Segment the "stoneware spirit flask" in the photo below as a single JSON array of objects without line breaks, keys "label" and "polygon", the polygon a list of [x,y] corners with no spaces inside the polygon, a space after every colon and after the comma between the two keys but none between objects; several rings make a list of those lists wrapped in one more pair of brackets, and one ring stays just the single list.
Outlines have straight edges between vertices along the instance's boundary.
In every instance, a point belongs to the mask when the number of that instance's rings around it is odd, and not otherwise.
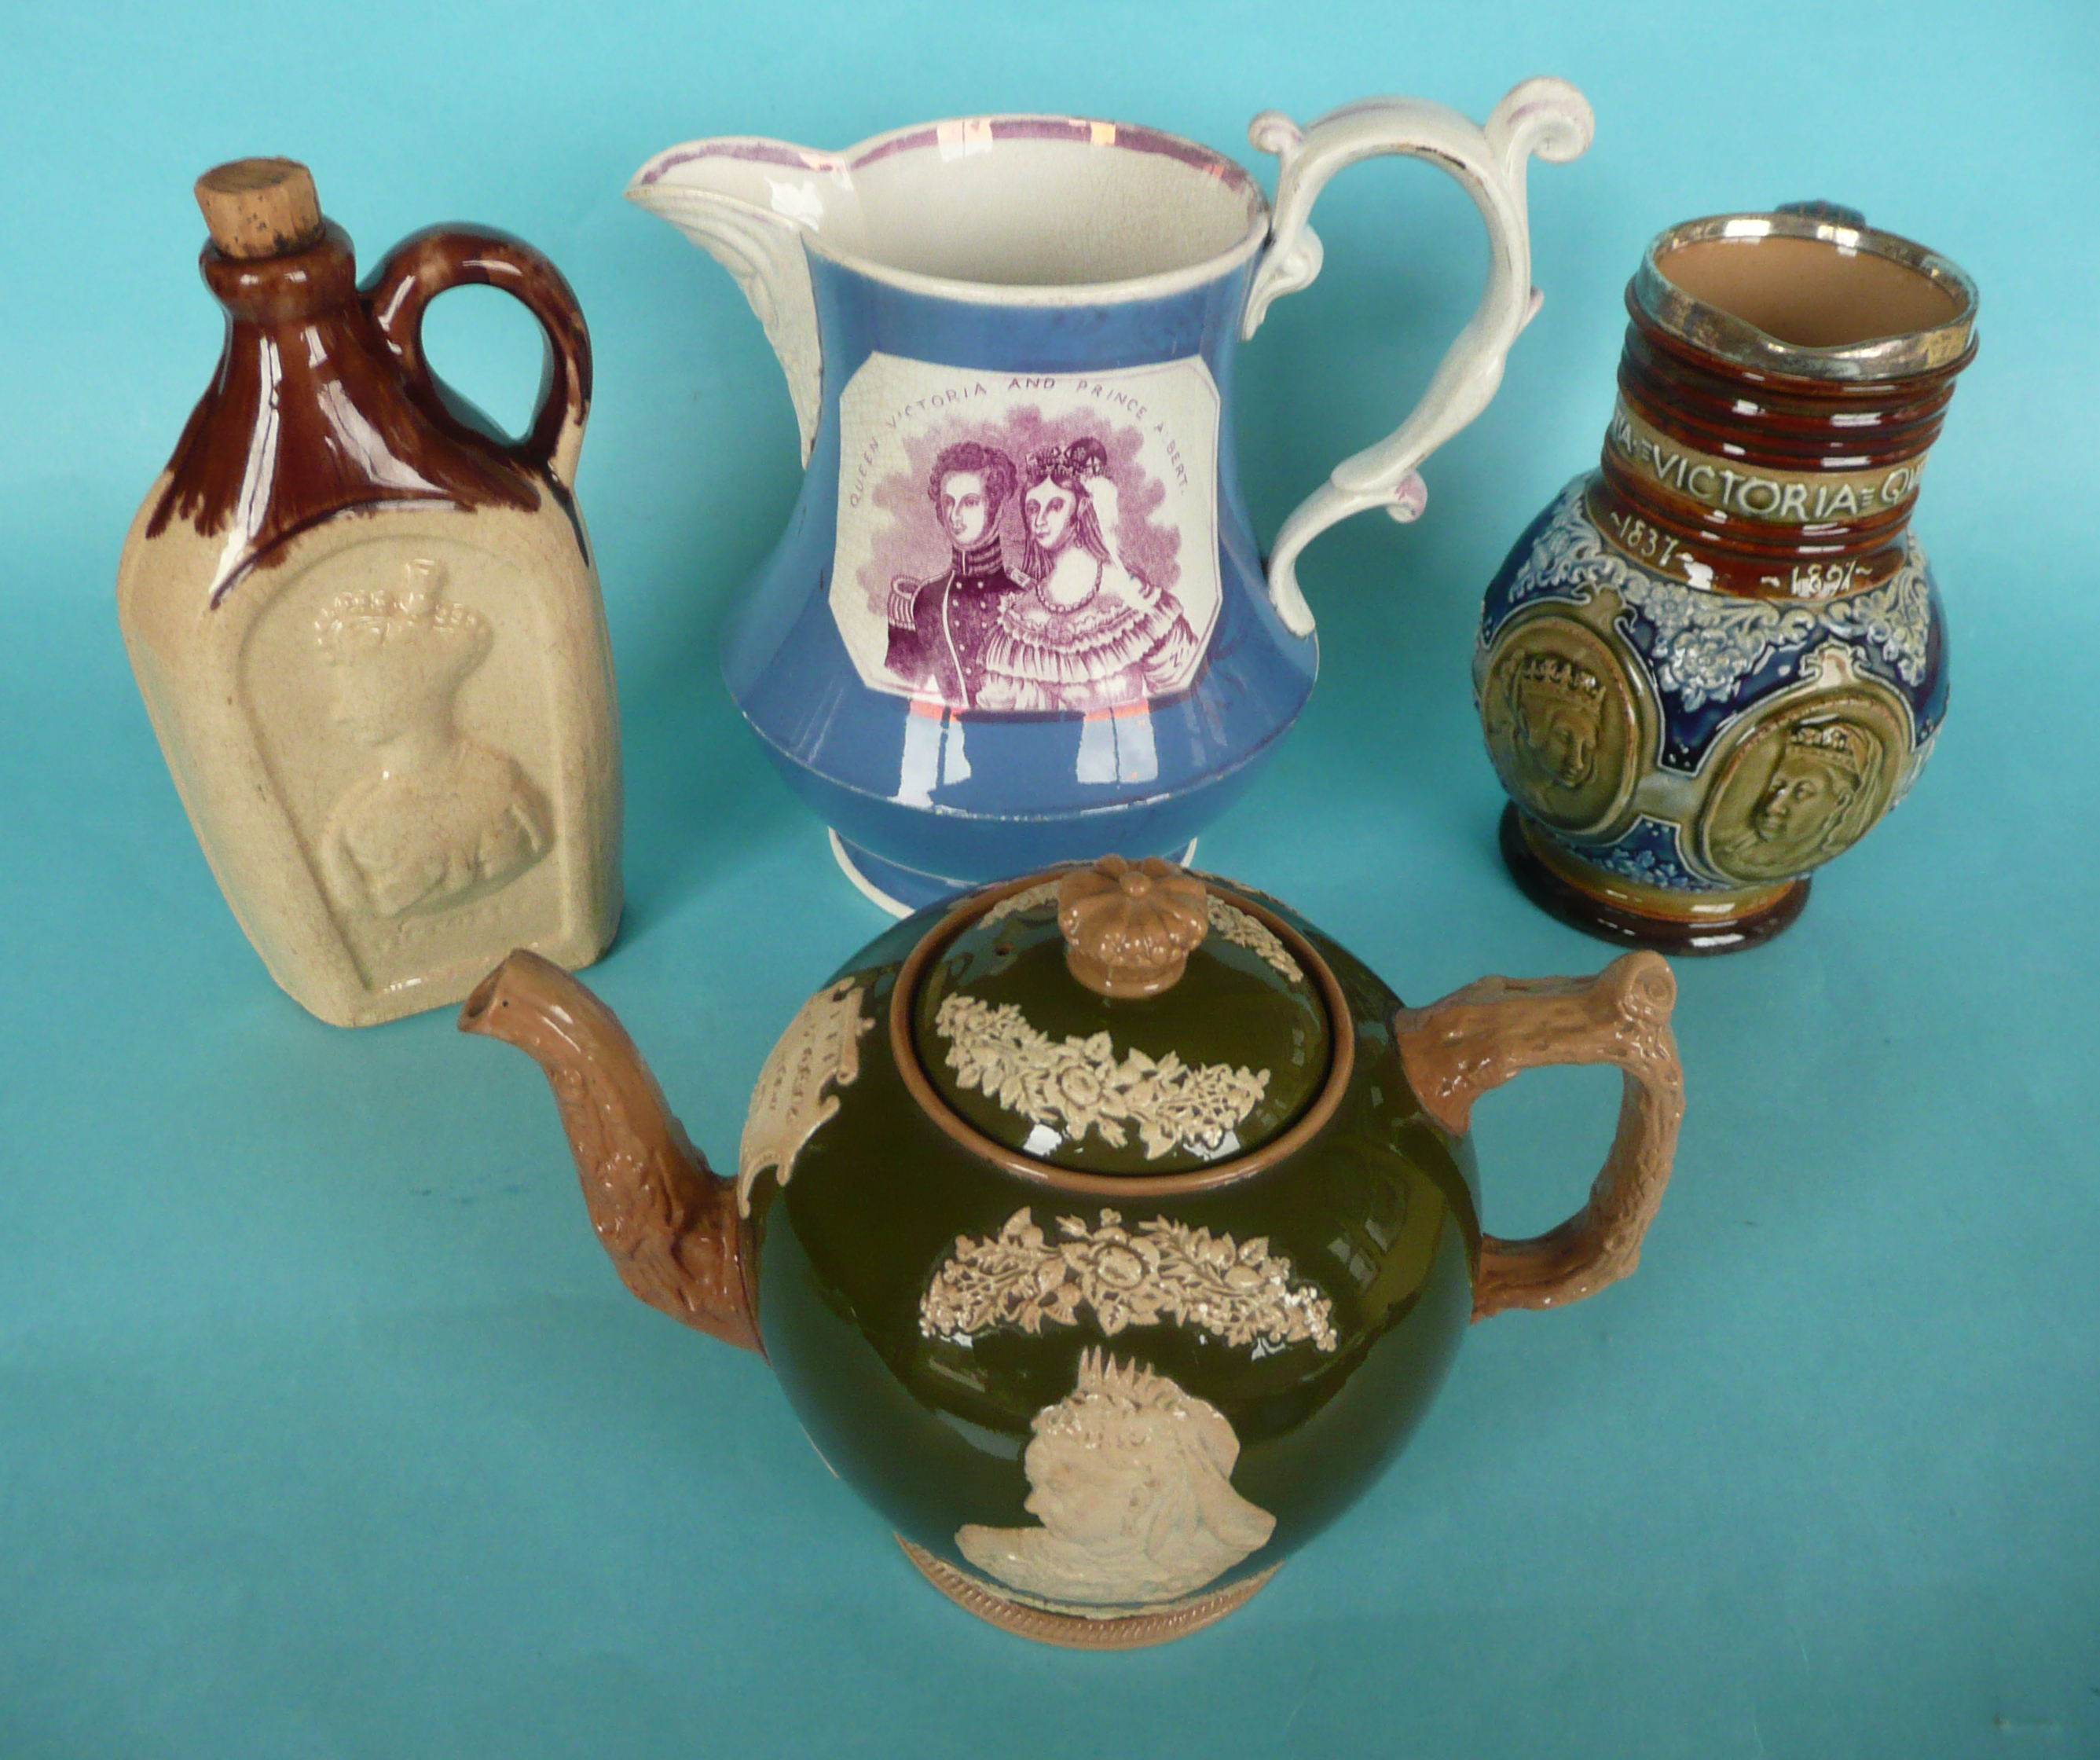
[{"label": "stoneware spirit flask", "polygon": [[[1094,1648],[1155,1643],[1232,1611],[1379,1475],[1428,1407],[1472,1319],[1579,1299],[1631,1271],[1668,1178],[1683,1104],[1668,966],[1652,952],[1626,955],[1593,980],[1481,981],[1428,1008],[1410,1009],[1345,951],[1273,900],[1212,877],[1116,858],[1004,884],[898,924],[854,958],[802,1008],[761,1070],[732,1179],[717,1178],[690,1145],[619,1023],[575,980],[528,953],[512,956],[467,1002],[461,1026],[514,1043],[543,1065],[562,1112],[599,1236],[633,1292],[695,1327],[765,1356],[823,1460],[871,1503],[932,1582],[982,1618],[1042,1641]],[[1585,1208],[1547,1236],[1513,1242],[1481,1233],[1479,1176],[1467,1133],[1473,1101],[1528,1066],[1609,1062],[1625,1072],[1617,1136]]]},{"label": "stoneware spirit flask", "polygon": [[1626,294],[1631,317],[1600,469],[1569,485],[1519,541],[1486,595],[1474,677],[1490,754],[1511,801],[1502,823],[1503,855],[1530,897],[1555,915],[1608,937],[1687,951],[1727,951],[1770,937],[1798,915],[1815,868],[1855,845],[1910,787],[1930,752],[1948,702],[1945,641],[1937,591],[1909,519],[1957,375],[1974,355],[1975,288],[1952,263],[1842,209],[1813,206],[1704,219],[1672,228],[1652,243]]},{"label": "stoneware spirit flask", "polygon": [[[572,485],[590,397],[591,359],[585,322],[567,284],[545,257],[514,238],[479,227],[432,227],[397,245],[359,287],[348,236],[321,215],[305,168],[280,159],[220,166],[196,186],[211,232],[201,270],[227,317],[218,372],[135,522],[119,567],[119,615],[139,684],[194,828],[236,915],[278,982],[314,1014],[338,1025],[365,1025],[460,999],[503,951],[523,944],[566,966],[588,964],[607,946],[620,917],[620,765],[611,665],[596,571]],[[424,309],[440,291],[472,282],[499,287],[523,302],[545,331],[548,368],[529,432],[510,443],[432,374],[420,343]]]},{"label": "stoneware spirit flask", "polygon": [[[786,535],[743,593],[723,650],[729,689],[780,770],[832,828],[834,853],[863,889],[899,913],[1002,875],[1109,851],[1177,854],[1246,787],[1312,688],[1317,646],[1294,568],[1304,544],[1339,518],[1375,506],[1410,520],[1427,498],[1417,466],[1492,399],[1509,348],[1534,310],[1524,199],[1527,159],[1571,160],[1590,139],[1589,106],[1563,82],[1538,78],[1511,90],[1481,129],[1440,104],[1385,98],[1346,107],[1302,130],[1276,112],[1256,118],[1251,139],[1282,161],[1274,208],[1240,165],[1208,148],[1148,128],[1061,117],[990,116],[908,128],[834,153],[744,136],[690,142],[651,159],[626,192],[716,256],[737,277],[780,358],[800,424],[807,474]],[[1236,474],[1233,358],[1278,296],[1308,285],[1322,262],[1308,217],[1321,188],[1343,167],[1379,153],[1425,157],[1458,178],[1486,218],[1491,264],[1484,298],[1416,408],[1388,439],[1345,461],[1284,525],[1264,565]]]}]

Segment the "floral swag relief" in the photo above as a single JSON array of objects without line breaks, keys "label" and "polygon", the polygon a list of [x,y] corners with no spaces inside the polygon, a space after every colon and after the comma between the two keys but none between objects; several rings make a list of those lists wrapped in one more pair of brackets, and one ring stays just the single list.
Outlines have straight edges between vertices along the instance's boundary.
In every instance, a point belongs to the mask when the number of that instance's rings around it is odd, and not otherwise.
[{"label": "floral swag relief", "polygon": [[862,1012],[863,990],[858,981],[848,979],[819,992],[805,1002],[767,1058],[754,1088],[739,1145],[737,1198],[739,1214],[749,1215],[752,1189],[759,1175],[770,1167],[782,1188],[789,1184],[796,1159],[814,1133],[840,1109],[838,1090],[853,1083],[859,1072],[859,1038],[874,1025]]},{"label": "floral swag relief", "polygon": [[1260,920],[1233,906],[1211,893],[1207,898],[1209,928],[1221,938],[1244,948],[1269,965],[1288,981],[1298,985],[1305,982],[1304,971],[1278,937]]},{"label": "floral swag relief", "polygon": [[[1504,615],[1533,599],[1555,598],[1588,604],[1597,589],[1608,589],[1657,628],[1653,669],[1657,684],[1691,712],[1727,697],[1780,648],[1807,646],[1820,629],[1860,644],[1877,653],[1907,685],[1917,686],[1924,678],[1930,615],[1924,553],[1914,537],[1907,537],[1905,562],[1882,585],[1811,607],[1781,601],[1739,598],[1657,576],[1631,563],[1611,548],[1586,513],[1583,477],[1564,489],[1538,540],[1510,585]],[[1494,633],[1483,626],[1484,644]]]},{"label": "floral swag relief", "polygon": [[1119,1212],[1105,1208],[1095,1228],[1077,1217],[1059,1218],[1057,1240],[1047,1239],[1026,1206],[1010,1217],[995,1237],[960,1238],[922,1299],[920,1327],[924,1336],[962,1340],[1006,1325],[1036,1334],[1047,1326],[1073,1326],[1088,1311],[1105,1335],[1167,1321],[1207,1332],[1233,1345],[1273,1350],[1306,1341],[1328,1353],[1339,1348],[1330,1299],[1314,1286],[1293,1277],[1290,1260],[1270,1252],[1265,1237],[1236,1244],[1233,1238],[1159,1216],[1126,1229]]},{"label": "floral swag relief", "polygon": [[935,1017],[936,1030],[949,1044],[946,1060],[964,1091],[978,1091],[1035,1124],[1057,1130],[1075,1144],[1094,1131],[1111,1147],[1126,1147],[1133,1127],[1149,1160],[1180,1149],[1215,1154],[1262,1100],[1271,1072],[1220,1064],[1188,1066],[1172,1052],[1156,1060],[1135,1048],[1118,1061],[1108,1032],[1054,1041],[1028,1024],[1017,1004],[995,1006],[959,993],[944,999]]},{"label": "floral swag relief", "polygon": [[982,921],[987,926],[1001,921],[1010,916],[1047,903],[1054,906],[1060,882],[1056,879],[1036,884],[995,902],[983,914]]},{"label": "floral swag relief", "polygon": [[1060,1610],[1153,1607],[1190,1596],[1268,1542],[1276,1518],[1240,1495],[1229,1483],[1240,1446],[1230,1423],[1216,1408],[1147,1367],[1092,1350],[1082,1354],[1074,1392],[1036,1414],[1023,1463],[1030,1489],[1024,1505],[1040,1526],[1004,1528],[965,1524],[955,1535],[956,1546],[971,1564],[1021,1598]]}]

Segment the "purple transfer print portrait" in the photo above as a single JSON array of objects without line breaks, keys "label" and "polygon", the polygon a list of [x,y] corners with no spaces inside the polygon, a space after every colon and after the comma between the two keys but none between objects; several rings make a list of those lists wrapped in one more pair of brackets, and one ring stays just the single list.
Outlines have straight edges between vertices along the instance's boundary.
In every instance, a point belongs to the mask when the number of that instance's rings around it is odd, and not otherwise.
[{"label": "purple transfer print portrait", "polygon": [[1219,401],[1215,386],[1200,359],[1091,374],[1005,375],[875,355],[842,391],[838,528],[827,595],[835,624],[864,686],[929,707],[974,716],[1132,714],[1189,690],[1201,672],[1222,605],[1216,498]]},{"label": "purple transfer print portrait", "polygon": [[[896,545],[879,546],[872,568],[880,576],[885,549],[924,554],[937,541],[947,549],[946,567],[927,572],[901,569],[881,584],[889,629],[886,666],[897,682],[950,707],[990,712],[1094,712],[1133,705],[1186,688],[1201,655],[1202,641],[1175,596],[1180,536],[1151,519],[1165,493],[1136,461],[1141,435],[1087,415],[1048,421],[1035,408],[1018,408],[968,439],[949,439],[938,429],[912,450],[933,452],[923,478],[911,486],[919,507],[893,524]],[[894,483],[884,483],[876,496],[900,514]]]}]

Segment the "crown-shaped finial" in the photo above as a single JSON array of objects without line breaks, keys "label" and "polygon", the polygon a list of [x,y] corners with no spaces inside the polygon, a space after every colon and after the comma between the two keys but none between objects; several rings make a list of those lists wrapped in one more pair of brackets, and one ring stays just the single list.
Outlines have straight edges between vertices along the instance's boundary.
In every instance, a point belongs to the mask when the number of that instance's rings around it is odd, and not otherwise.
[{"label": "crown-shaped finial", "polygon": [[1163,992],[1182,977],[1189,953],[1202,942],[1208,929],[1207,895],[1201,881],[1157,857],[1134,864],[1110,855],[1088,868],[1075,869],[1063,878],[1057,892],[1059,923],[1065,939],[1067,965],[1078,981],[1100,994],[1114,998],[1145,997]]}]

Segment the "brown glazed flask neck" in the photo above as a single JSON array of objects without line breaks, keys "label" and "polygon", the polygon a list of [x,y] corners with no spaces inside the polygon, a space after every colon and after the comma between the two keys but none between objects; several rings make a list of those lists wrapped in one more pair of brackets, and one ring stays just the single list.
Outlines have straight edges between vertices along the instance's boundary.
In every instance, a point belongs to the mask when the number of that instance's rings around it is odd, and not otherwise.
[{"label": "brown glazed flask neck", "polygon": [[200,255],[200,269],[206,285],[226,309],[231,323],[273,326],[314,320],[331,311],[358,303],[354,249],[348,235],[337,223],[324,221],[320,237],[309,245],[271,256],[247,258],[231,256],[208,241]]},{"label": "brown glazed flask neck", "polygon": [[540,487],[498,444],[442,427],[419,407],[358,289],[351,241],[340,227],[325,222],[315,241],[274,255],[239,258],[208,244],[200,261],[205,280],[228,315],[219,368],[179,441],[146,534],[157,538],[178,521],[220,543],[208,591],[214,607],[255,568],[271,566],[287,541],[342,512],[389,504],[432,504],[468,510],[498,505],[529,511],[540,505]]},{"label": "brown glazed flask neck", "polygon": [[1958,373],[1974,355],[1973,288],[1954,267],[1889,235],[1782,214],[1691,223],[1658,238],[1627,293],[1629,315],[1615,408],[1589,504],[1600,529],[1636,561],[1701,586],[1755,597],[1824,598],[1880,584],[1904,564],[1910,516]]}]

